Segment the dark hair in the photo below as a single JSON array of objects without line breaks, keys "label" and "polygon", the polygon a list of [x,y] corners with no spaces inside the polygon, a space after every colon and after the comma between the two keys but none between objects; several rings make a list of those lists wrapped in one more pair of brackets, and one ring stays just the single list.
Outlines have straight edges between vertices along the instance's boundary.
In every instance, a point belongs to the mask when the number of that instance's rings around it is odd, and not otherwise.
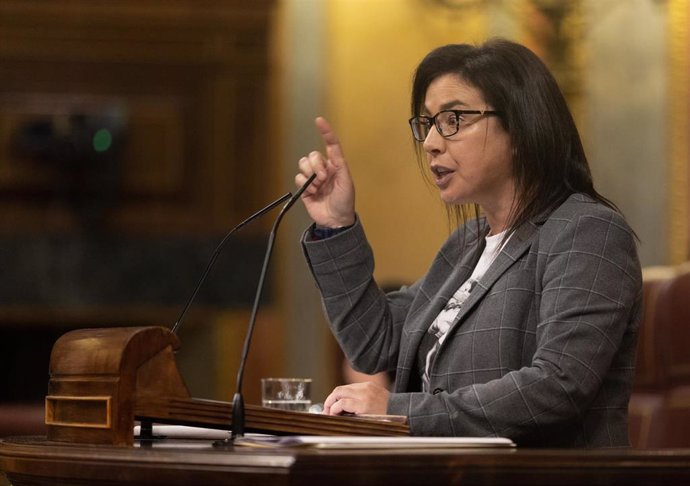
[{"label": "dark hair", "polygon": [[[431,51],[418,66],[414,75],[411,104],[413,116],[421,115],[428,87],[437,77],[448,74],[456,74],[464,81],[481,91],[486,102],[496,111],[503,127],[509,134],[513,151],[513,169],[518,199],[509,217],[508,228],[512,230],[545,211],[552,211],[573,193],[583,193],[616,210],[616,206],[594,189],[590,170],[577,129],[566,102],[554,78],[542,61],[525,46],[503,39],[494,39],[477,46],[465,44],[447,45]],[[449,208],[459,219],[467,220],[471,204]],[[421,144],[417,144],[418,159],[423,170],[425,158]],[[478,207],[474,205],[474,215],[479,213]]]}]

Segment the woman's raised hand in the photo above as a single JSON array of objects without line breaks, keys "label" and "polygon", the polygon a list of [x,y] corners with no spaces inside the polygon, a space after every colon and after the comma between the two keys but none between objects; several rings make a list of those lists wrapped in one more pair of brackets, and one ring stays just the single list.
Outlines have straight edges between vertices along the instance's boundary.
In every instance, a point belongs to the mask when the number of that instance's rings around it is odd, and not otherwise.
[{"label": "woman's raised hand", "polygon": [[355,195],[354,185],[338,138],[329,123],[323,117],[319,117],[314,121],[325,144],[326,157],[320,152],[314,151],[299,160],[299,172],[295,177],[295,184],[300,188],[312,174],[316,172],[316,178],[307,188],[301,197],[307,211],[312,219],[317,225],[334,228],[348,226],[354,223],[355,219],[354,199]]}]

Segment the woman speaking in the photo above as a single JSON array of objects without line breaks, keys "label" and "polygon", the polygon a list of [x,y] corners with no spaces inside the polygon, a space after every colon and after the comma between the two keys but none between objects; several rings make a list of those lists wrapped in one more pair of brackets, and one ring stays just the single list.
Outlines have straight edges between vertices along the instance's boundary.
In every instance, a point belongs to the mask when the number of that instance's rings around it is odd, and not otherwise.
[{"label": "woman speaking", "polygon": [[318,176],[301,198],[314,223],[302,237],[306,257],[320,291],[330,327],[354,368],[363,372],[396,371],[392,391],[370,382],[339,386],[325,399],[324,414],[361,413],[407,415],[412,435],[441,436],[506,436],[522,446],[557,447],[628,447],[627,409],[634,375],[634,361],[641,302],[641,274],[634,233],[614,205],[596,191],[576,126],[553,76],[535,54],[519,44],[497,38],[481,45],[449,45],[432,50],[417,67],[412,88],[410,128],[418,147],[418,158],[459,226],[442,246],[427,272],[411,285],[384,294],[373,278],[374,257],[356,213],[354,184],[339,139],[325,118],[315,120],[326,149],[301,158],[295,182],[300,187],[313,172]]}]

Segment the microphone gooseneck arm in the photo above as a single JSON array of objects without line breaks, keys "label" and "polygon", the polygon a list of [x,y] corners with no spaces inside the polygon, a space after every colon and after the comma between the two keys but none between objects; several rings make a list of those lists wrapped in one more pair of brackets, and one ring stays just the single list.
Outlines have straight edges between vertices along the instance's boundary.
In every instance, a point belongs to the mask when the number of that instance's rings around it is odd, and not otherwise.
[{"label": "microphone gooseneck arm", "polygon": [[216,248],[193,292],[187,301],[180,315],[171,330],[172,334],[176,334],[187,312],[195,298],[221,251],[230,236],[250,222],[271,210],[286,200],[292,197],[292,193],[288,192],[262,209],[253,214],[230,230]]},{"label": "microphone gooseneck arm", "polygon": [[273,248],[278,227],[284,215],[300,197],[302,194],[315,178],[317,174],[313,174],[286,203],[276,218],[269,236],[266,252],[256,292],[254,303],[252,310],[242,351],[237,377],[236,392],[233,398],[232,415],[232,431],[231,440],[244,436],[245,422],[244,403],[242,392],[243,376],[258,311],[262,294],[265,279]]}]

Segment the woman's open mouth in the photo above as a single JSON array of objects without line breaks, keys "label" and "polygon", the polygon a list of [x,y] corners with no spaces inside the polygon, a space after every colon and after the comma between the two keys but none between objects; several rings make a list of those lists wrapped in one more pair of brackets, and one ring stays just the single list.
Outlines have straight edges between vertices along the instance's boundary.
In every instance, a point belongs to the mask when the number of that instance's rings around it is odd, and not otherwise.
[{"label": "woman's open mouth", "polygon": [[431,171],[434,176],[434,181],[438,188],[444,188],[449,182],[454,170],[449,169],[442,166],[436,165],[431,167]]}]

